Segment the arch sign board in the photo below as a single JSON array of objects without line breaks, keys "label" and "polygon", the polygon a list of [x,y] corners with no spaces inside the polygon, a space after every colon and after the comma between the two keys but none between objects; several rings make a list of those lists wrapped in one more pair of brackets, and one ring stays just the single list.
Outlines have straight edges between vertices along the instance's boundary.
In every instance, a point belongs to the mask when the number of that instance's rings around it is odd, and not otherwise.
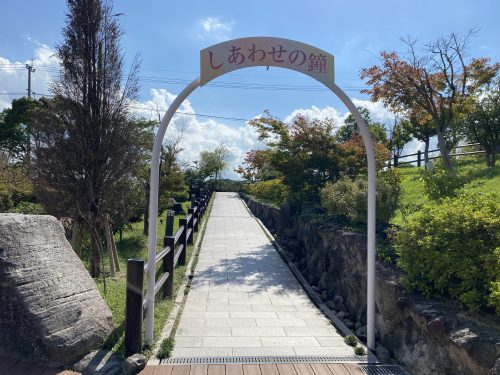
[{"label": "arch sign board", "polygon": [[231,40],[209,47],[201,51],[201,67],[200,84],[202,85],[226,73],[243,68],[258,66],[274,66],[294,70],[312,77],[325,84],[334,82],[334,56],[315,47],[302,43],[285,39],[265,37],[254,37]]},{"label": "arch sign board", "polygon": [[376,174],[374,150],[368,128],[356,107],[347,95],[334,83],[334,56],[318,48],[299,42],[285,39],[268,37],[250,37],[227,41],[207,48],[200,52],[200,64],[201,70],[200,77],[194,80],[175,98],[163,118],[155,138],[152,155],[150,185],[149,224],[148,241],[147,290],[146,299],[146,343],[152,345],[153,339],[155,269],[158,208],[159,164],[164,135],[171,120],[183,101],[197,88],[224,74],[244,68],[259,66],[273,66],[296,71],[307,75],[317,80],[330,89],[341,100],[351,113],[356,121],[363,139],[367,156],[368,172],[367,263],[367,347],[373,350],[375,346],[375,196]]}]

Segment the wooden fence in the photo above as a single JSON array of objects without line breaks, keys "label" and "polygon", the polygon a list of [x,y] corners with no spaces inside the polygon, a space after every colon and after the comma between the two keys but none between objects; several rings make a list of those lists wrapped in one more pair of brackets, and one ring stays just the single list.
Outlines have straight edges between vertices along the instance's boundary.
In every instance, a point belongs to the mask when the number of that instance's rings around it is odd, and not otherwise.
[{"label": "wooden fence", "polygon": [[[174,270],[177,265],[184,265],[186,261],[186,252],[188,245],[193,244],[194,233],[198,231],[201,219],[206,212],[212,191],[206,191],[198,197],[192,196],[191,203],[187,216],[179,219],[179,227],[174,235],[173,231],[174,221],[174,211],[167,210],[166,227],[162,250],[156,256],[155,265],[162,261],[161,272],[155,283],[154,291],[155,297],[161,291],[161,298],[172,298],[173,294]],[[144,260],[130,259],[127,262],[126,315],[125,320],[125,355],[129,356],[142,351],[142,326],[146,305],[144,282],[144,276],[147,272],[147,265]]]},{"label": "wooden fence", "polygon": [[[401,165],[415,163],[420,167],[424,159],[423,151],[419,151],[415,153],[404,155],[394,155],[392,159],[389,162],[389,166],[397,167]],[[462,152],[451,152],[450,157],[479,154],[483,154],[486,152],[483,150],[474,150],[476,151]],[[479,143],[473,143],[471,144],[459,145],[452,148],[452,151],[461,150],[465,148],[480,147]],[[429,160],[437,159],[441,157],[439,154],[434,156],[429,156]],[[433,150],[429,150],[429,155],[440,151],[438,148]],[[416,158],[412,160],[407,160],[401,161],[401,159],[405,159],[411,157],[416,157]]]}]

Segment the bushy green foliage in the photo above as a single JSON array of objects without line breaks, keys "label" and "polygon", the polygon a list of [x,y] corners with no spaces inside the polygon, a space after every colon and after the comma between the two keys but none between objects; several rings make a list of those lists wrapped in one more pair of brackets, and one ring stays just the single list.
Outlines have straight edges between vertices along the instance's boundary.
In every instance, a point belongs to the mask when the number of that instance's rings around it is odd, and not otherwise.
[{"label": "bushy green foliage", "polygon": [[0,151],[0,212],[23,212],[16,209],[18,205],[24,202],[35,202],[35,197],[33,191],[33,187],[28,175],[28,171],[25,164],[13,162],[9,157],[7,153]]},{"label": "bushy green foliage", "polygon": [[366,354],[364,348],[362,346],[358,346],[354,348],[354,351],[356,355],[361,356]]},{"label": "bushy green foliage", "polygon": [[275,179],[271,180],[263,181],[253,183],[247,186],[247,190],[249,194],[255,197],[275,204],[280,205],[285,202],[288,196],[288,189],[283,183],[282,179]]},{"label": "bushy green foliage", "polygon": [[167,337],[169,338],[164,339],[161,344],[157,355],[158,359],[162,359],[170,357],[171,354],[174,348],[174,343],[175,345],[174,339],[171,337]]},{"label": "bushy green foliage", "polygon": [[282,183],[288,187],[290,201],[299,206],[304,202],[317,202],[319,197],[319,191],[327,181],[336,180],[339,176],[340,149],[337,141],[333,135],[334,123],[331,119],[314,119],[310,120],[301,115],[297,116],[288,124],[272,116],[267,110],[264,116],[250,121],[250,125],[254,127],[261,141],[265,142],[269,150],[266,156],[271,167],[282,176]]},{"label": "bushy green foliage", "polygon": [[[321,191],[320,195],[322,207],[331,215],[340,216],[347,218],[353,223],[366,223],[367,219],[367,199],[368,183],[365,177],[358,177],[354,179],[348,177],[344,177],[336,182],[327,184]],[[397,208],[400,194],[400,182],[397,172],[392,170],[379,174],[377,181],[376,206],[376,214],[377,222],[382,223],[388,223]]]},{"label": "bushy green foliage", "polygon": [[212,180],[208,181],[207,186],[211,186],[214,190],[222,192],[237,192],[244,191],[245,189],[246,182],[242,181],[233,180],[227,179],[220,179],[216,181]]},{"label": "bushy green foliage", "polygon": [[344,338],[344,342],[348,345],[354,347],[357,345],[358,341],[355,335],[349,335]]},{"label": "bushy green foliage", "polygon": [[455,196],[460,188],[468,182],[470,181],[470,176],[461,174],[452,171],[448,171],[440,166],[438,166],[434,171],[428,170],[422,170],[421,174],[422,182],[423,180],[424,191],[428,198],[434,200],[438,200],[447,197]]},{"label": "bushy green foliage", "polygon": [[476,309],[491,304],[500,312],[500,207],[499,196],[492,194],[463,192],[454,198],[444,198],[440,204],[432,203],[424,205],[420,211],[414,213],[404,221],[398,233],[395,246],[399,256],[399,264],[406,274],[405,282],[408,287],[421,293],[425,296],[447,296],[456,299],[469,308]]},{"label": "bushy green foliage", "polygon": [[12,212],[26,214],[38,215],[46,213],[42,206],[38,203],[31,202],[27,202],[23,201],[18,204],[9,211]]}]

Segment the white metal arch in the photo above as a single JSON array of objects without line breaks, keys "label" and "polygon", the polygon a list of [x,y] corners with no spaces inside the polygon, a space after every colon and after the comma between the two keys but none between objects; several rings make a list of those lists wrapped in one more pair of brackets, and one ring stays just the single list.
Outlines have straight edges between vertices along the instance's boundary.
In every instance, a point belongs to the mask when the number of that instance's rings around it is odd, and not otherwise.
[{"label": "white metal arch", "polygon": [[[375,261],[376,257],[375,244],[375,209],[376,177],[375,156],[370,134],[366,124],[353,102],[332,80],[331,82],[321,82],[332,91],[344,104],[353,116],[360,130],[364,143],[367,157],[368,171],[368,195],[367,242],[367,347],[371,350],[375,350]],[[156,135],[153,149],[150,182],[148,249],[147,274],[146,317],[146,334],[145,341],[150,346],[153,342],[154,302],[155,266],[158,210],[159,176],[159,163],[163,139],[171,119],[182,103],[194,90],[200,86],[200,77],[190,83],[175,99],[169,107],[162,120]]]}]

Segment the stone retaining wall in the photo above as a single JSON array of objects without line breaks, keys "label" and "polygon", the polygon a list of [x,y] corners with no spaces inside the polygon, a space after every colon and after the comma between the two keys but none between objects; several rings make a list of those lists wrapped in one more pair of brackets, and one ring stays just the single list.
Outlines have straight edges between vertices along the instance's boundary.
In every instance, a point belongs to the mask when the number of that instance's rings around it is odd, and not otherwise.
[{"label": "stone retaining wall", "polygon": [[[394,359],[415,374],[471,375],[490,374],[500,374],[500,326],[498,318],[493,316],[472,316],[451,302],[442,302],[406,295],[400,282],[401,274],[396,268],[377,261],[376,302],[377,344],[386,347]],[[276,236],[278,241],[311,284],[315,286],[330,306],[345,320],[349,320],[362,338],[366,322],[366,238],[364,234],[346,232],[328,224],[310,223],[300,219],[290,219],[285,209],[277,209],[258,202],[247,196],[242,196],[251,210]]]}]

